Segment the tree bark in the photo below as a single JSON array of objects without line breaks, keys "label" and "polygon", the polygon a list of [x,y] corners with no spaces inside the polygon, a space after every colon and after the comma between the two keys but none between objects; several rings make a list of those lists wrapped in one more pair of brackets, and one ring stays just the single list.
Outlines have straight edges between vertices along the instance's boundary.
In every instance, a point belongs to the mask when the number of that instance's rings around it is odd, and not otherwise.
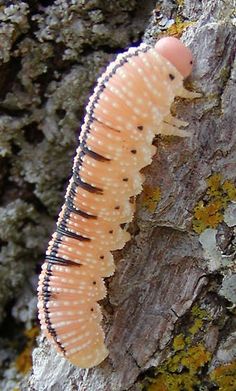
[{"label": "tree bark", "polygon": [[[1,33],[1,111],[0,122],[2,205],[1,213],[3,224],[0,230],[3,284],[0,305],[3,320],[9,321],[9,313],[5,315],[6,304],[14,298],[10,311],[16,322],[23,321],[28,328],[34,317],[35,300],[25,303],[25,278],[34,275],[34,265],[42,259],[58,211],[62,203],[65,180],[69,177],[76,143],[77,131],[82,120],[84,107],[96,78],[115,53],[141,40],[152,44],[163,34],[173,34],[180,37],[191,49],[194,57],[194,71],[186,83],[187,88],[201,93],[202,97],[195,100],[177,99],[172,109],[176,116],[188,122],[189,138],[156,137],[157,152],[151,165],[143,171],[146,178],[143,192],[137,199],[136,215],[129,228],[133,238],[122,250],[115,253],[116,273],[112,278],[106,280],[108,295],[102,303],[106,341],[110,355],[100,366],[89,370],[75,368],[57,354],[41,336],[33,355],[32,373],[21,382],[20,390],[44,391],[75,390],[103,391],[144,390],[235,390],[234,375],[235,367],[235,328],[234,305],[236,301],[234,265],[235,247],[235,150],[236,52],[235,2],[231,0],[144,2],[139,1],[60,0],[36,2],[23,1],[2,5],[0,16],[2,23]],[[27,320],[22,319],[21,307],[27,308]],[[7,374],[1,383],[8,390]],[[35,289],[35,282],[27,285],[29,290]],[[9,357],[14,360],[14,352],[9,351]]]}]

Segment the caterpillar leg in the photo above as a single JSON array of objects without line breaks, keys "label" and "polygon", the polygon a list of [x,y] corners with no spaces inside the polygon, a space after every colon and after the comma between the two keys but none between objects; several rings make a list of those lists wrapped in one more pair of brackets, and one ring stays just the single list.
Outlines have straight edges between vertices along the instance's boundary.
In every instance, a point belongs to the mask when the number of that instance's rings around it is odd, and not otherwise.
[{"label": "caterpillar leg", "polygon": [[200,93],[195,92],[191,91],[188,90],[183,87],[176,95],[177,96],[182,97],[180,98],[190,99],[201,98],[203,95]]},{"label": "caterpillar leg", "polygon": [[183,121],[175,117],[174,117],[170,114],[164,118],[159,133],[165,135],[172,135],[182,137],[189,137],[190,135],[188,132],[183,129],[181,129],[181,127],[185,127],[189,124],[185,121]]},{"label": "caterpillar leg", "polygon": [[[161,128],[158,132],[159,134],[168,135],[172,135],[182,137],[189,137],[190,135],[188,132],[183,129],[181,129],[181,127],[185,127],[189,124],[187,122],[180,120],[170,114],[164,118],[162,123]],[[189,99],[193,99],[202,97],[202,94],[195,92],[190,91],[182,87],[176,95],[182,98]]]},{"label": "caterpillar leg", "polygon": [[178,128],[183,127],[184,127],[188,126],[188,122],[181,120],[175,117],[170,114],[164,118],[164,122],[165,122],[173,126]]}]

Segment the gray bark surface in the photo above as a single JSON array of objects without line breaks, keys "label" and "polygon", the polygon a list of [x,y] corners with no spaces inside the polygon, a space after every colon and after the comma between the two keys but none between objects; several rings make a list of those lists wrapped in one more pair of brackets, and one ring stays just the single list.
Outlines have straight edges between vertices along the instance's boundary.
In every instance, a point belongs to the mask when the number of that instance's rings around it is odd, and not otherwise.
[{"label": "gray bark surface", "polygon": [[[190,311],[194,304],[211,314],[197,336],[212,355],[208,370],[236,359],[235,338],[235,319],[232,308],[236,302],[234,266],[235,244],[234,239],[235,205],[230,199],[222,213],[224,220],[214,228],[208,227],[200,235],[193,230],[194,209],[200,200],[205,200],[207,196],[206,178],[219,172],[224,180],[234,181],[236,168],[235,152],[236,94],[236,19],[234,1],[190,1],[178,2],[162,1],[158,3],[134,1],[59,1],[33,6],[31,2],[18,2],[17,21],[6,16],[8,26],[3,32],[5,39],[1,47],[3,95],[0,118],[2,167],[0,180],[4,186],[1,215],[7,226],[12,222],[12,230],[0,229],[0,234],[3,245],[2,256],[6,265],[2,270],[3,284],[0,306],[3,318],[7,302],[24,290],[25,276],[33,276],[32,252],[37,263],[42,257],[56,214],[62,203],[63,185],[70,174],[72,156],[76,143],[76,131],[82,118],[83,109],[97,75],[114,56],[110,54],[129,46],[143,35],[143,41],[154,43],[158,34],[179,27],[182,33],[184,22],[189,22],[181,38],[192,50],[195,62],[193,73],[186,83],[187,88],[200,92],[203,97],[195,100],[177,100],[173,109],[178,117],[188,122],[189,137],[184,139],[175,137],[157,137],[155,143],[158,149],[151,165],[143,171],[146,178],[143,194],[138,197],[136,215],[129,229],[133,237],[123,250],[115,253],[117,269],[114,276],[106,280],[108,295],[102,303],[106,341],[110,353],[108,358],[99,366],[90,370],[79,370],[59,356],[41,336],[33,353],[32,374],[21,383],[20,390],[45,391],[112,391],[139,391],[149,369],[158,366],[171,355],[173,338],[190,326]],[[145,189],[160,189],[160,199],[153,211],[146,206]],[[16,271],[8,283],[11,267]],[[16,66],[16,73],[10,84],[8,75],[13,75]]]}]

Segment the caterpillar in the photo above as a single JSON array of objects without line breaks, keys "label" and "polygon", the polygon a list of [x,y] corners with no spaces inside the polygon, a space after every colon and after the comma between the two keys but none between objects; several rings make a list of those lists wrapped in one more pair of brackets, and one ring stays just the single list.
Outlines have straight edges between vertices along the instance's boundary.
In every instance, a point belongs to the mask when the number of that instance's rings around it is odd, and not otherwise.
[{"label": "caterpillar", "polygon": [[84,122],[82,126],[73,167],[73,172],[65,196],[65,201],[58,218],[56,230],[53,234],[47,250],[38,285],[38,303],[39,317],[43,333],[70,362],[81,368],[88,368],[98,365],[107,357],[108,351],[104,343],[104,333],[101,326],[102,314],[98,302],[106,296],[104,278],[112,275],[115,269],[112,251],[122,248],[131,237],[126,228],[133,217],[135,208],[134,198],[141,192],[144,177],[139,170],[150,164],[157,148],[152,144],[154,136],[158,134],[184,136],[189,135],[181,128],[188,124],[172,116],[170,109],[175,97],[194,98],[200,95],[186,90],[183,86],[183,79],[190,74],[193,62],[191,52],[177,38],[166,37],[159,40],[154,47],[143,44],[117,56],[116,60],[109,65],[104,73],[99,79],[87,106]]}]

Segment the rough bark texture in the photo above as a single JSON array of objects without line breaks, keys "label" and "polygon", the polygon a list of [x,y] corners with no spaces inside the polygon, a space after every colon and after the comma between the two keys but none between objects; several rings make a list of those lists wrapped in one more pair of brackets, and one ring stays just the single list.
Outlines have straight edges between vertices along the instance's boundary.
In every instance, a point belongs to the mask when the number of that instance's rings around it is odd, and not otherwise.
[{"label": "rough bark texture", "polygon": [[[108,297],[102,302],[107,345],[110,351],[109,358],[98,367],[88,371],[75,368],[58,355],[41,337],[33,355],[33,369],[31,375],[21,383],[20,390],[50,391],[71,390],[107,391],[140,390],[141,386],[151,390],[214,389],[234,391],[236,387],[231,374],[235,358],[235,321],[232,303],[236,304],[235,281],[233,263],[235,252],[234,226],[235,222],[235,189],[233,183],[236,168],[235,155],[236,48],[235,1],[212,0],[199,2],[198,0],[147,2],[140,1],[59,0],[38,2],[30,1],[3,2],[0,9],[0,46],[1,74],[0,129],[1,182],[0,237],[2,243],[0,270],[1,281],[0,308],[4,330],[8,324],[23,322],[25,328],[30,328],[35,317],[35,262],[39,263],[42,258],[56,214],[62,203],[65,181],[70,174],[71,162],[83,109],[96,77],[116,52],[142,39],[152,44],[162,32],[180,35],[193,51],[195,62],[194,71],[186,86],[202,93],[202,98],[194,101],[177,100],[173,108],[177,116],[189,122],[190,138],[159,137],[155,140],[158,150],[151,166],[143,170],[146,178],[143,194],[137,199],[137,213],[130,227],[132,239],[122,251],[116,253],[117,267],[116,274],[107,281]],[[17,329],[1,336],[0,357],[2,361],[0,388],[11,391],[20,377],[15,364],[8,369],[7,362],[16,358],[17,350],[8,342]],[[230,384],[220,378],[214,367],[219,367],[223,373],[226,363],[230,363]]]}]

